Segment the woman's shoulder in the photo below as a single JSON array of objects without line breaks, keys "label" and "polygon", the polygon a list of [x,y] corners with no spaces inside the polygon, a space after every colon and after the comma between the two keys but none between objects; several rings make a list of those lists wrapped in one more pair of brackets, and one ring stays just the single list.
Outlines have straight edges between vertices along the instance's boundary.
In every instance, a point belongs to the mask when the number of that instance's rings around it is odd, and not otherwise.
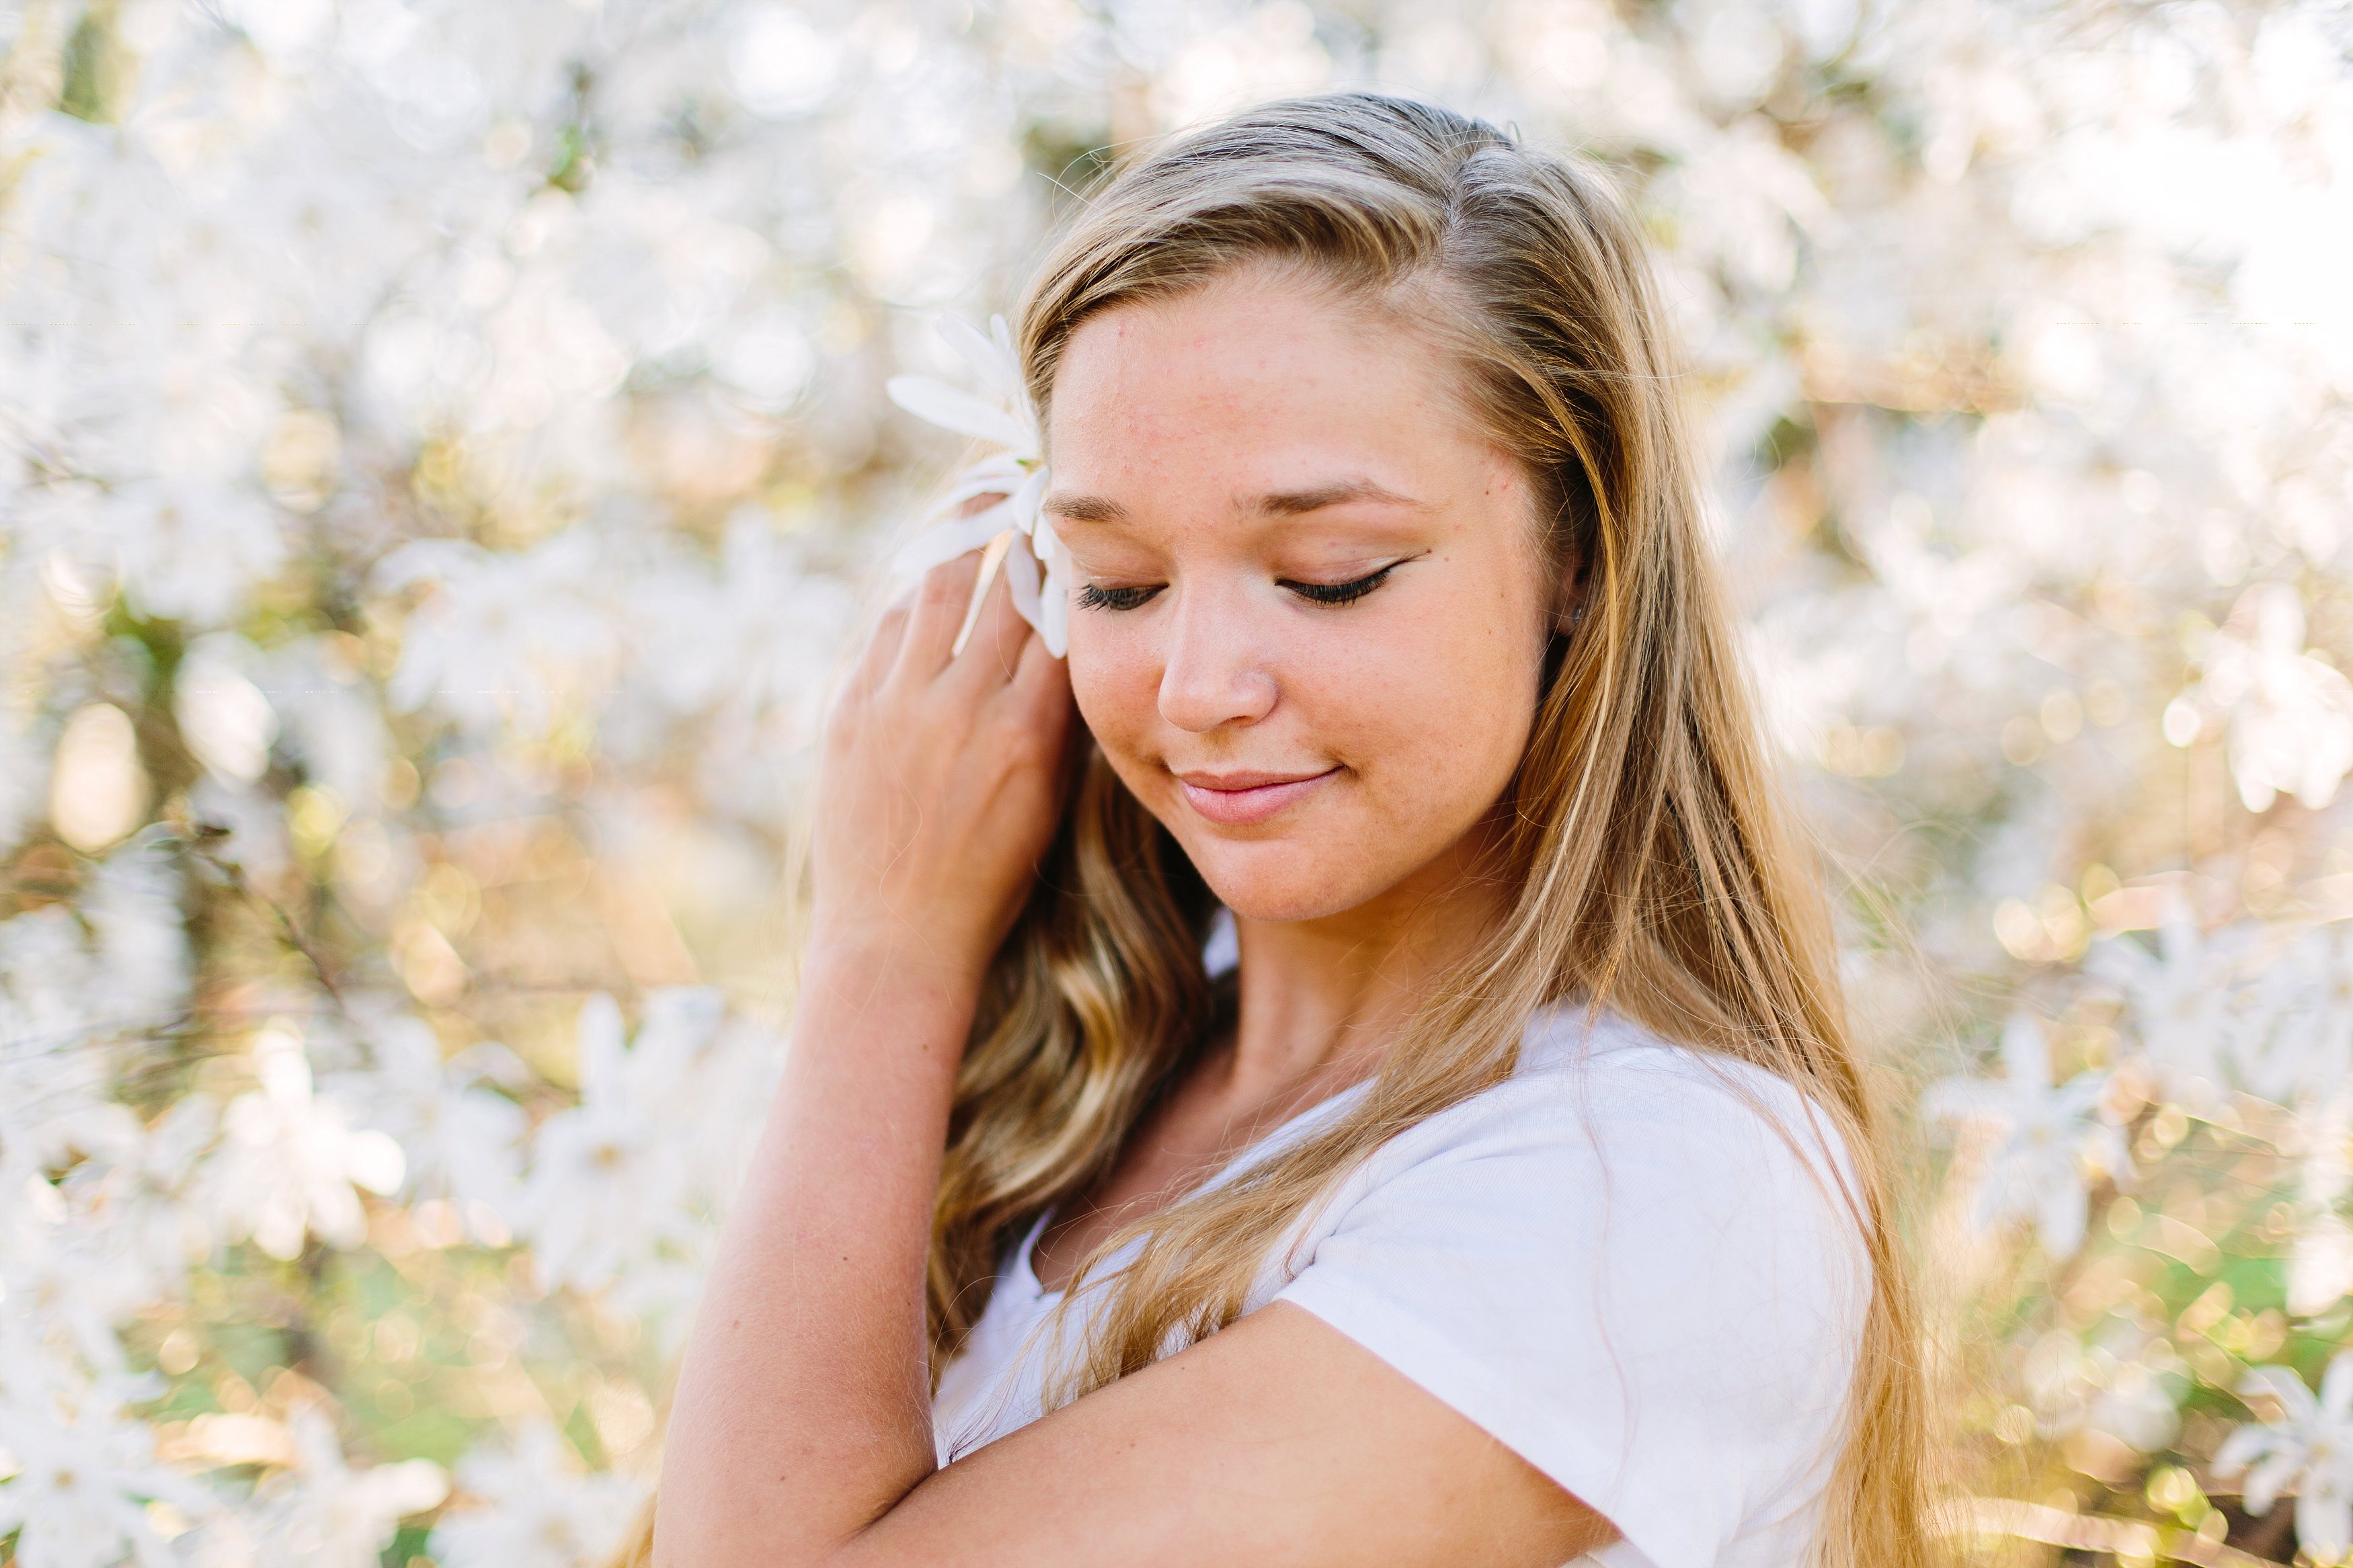
[{"label": "woman's shoulder", "polygon": [[1560,1010],[1533,1020],[1518,1069],[1507,1079],[1396,1134],[1346,1179],[1304,1236],[1306,1252],[1329,1257],[1333,1242],[1392,1237],[1418,1267],[1464,1267],[1476,1275],[1534,1268],[1564,1286],[1603,1274],[1621,1294],[1643,1295],[1671,1281],[1688,1305],[1708,1298],[1693,1281],[1722,1282],[1745,1271],[1773,1277],[1807,1318],[1841,1318],[1868,1288],[1865,1208],[1841,1138],[1830,1114],[1781,1077],[1713,1051],[1672,1043],[1613,1013]]},{"label": "woman's shoulder", "polygon": [[1480,1425],[1612,1521],[1644,1556],[1660,1563],[1712,1562],[1782,1514],[1808,1521],[1838,1430],[1870,1285],[1861,1227],[1831,1173],[1842,1163],[1830,1120],[1784,1079],[1717,1054],[1674,1044],[1611,1014],[1560,1011],[1533,1020],[1517,1070],[1507,1079],[1396,1135],[1363,1165],[1288,1258],[1295,1271],[1275,1297],[1314,1314]]},{"label": "woman's shoulder", "polygon": [[1764,1179],[1775,1189],[1782,1177],[1799,1175],[1832,1192],[1852,1186],[1853,1166],[1834,1117],[1784,1077],[1720,1052],[1673,1041],[1610,1009],[1566,1005],[1546,1009],[1529,1021],[1513,1076],[1400,1135],[1379,1163],[1391,1170],[1445,1153],[1496,1156],[1514,1150],[1577,1167],[1602,1161],[1633,1177],[1649,1171],[1671,1176],[1679,1190]]}]

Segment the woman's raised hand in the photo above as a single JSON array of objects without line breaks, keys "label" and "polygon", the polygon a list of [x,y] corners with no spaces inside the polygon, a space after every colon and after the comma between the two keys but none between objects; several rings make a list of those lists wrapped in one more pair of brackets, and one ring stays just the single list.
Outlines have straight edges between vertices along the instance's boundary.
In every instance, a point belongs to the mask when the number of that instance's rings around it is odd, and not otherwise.
[{"label": "woman's raised hand", "polygon": [[849,948],[976,981],[1018,915],[1057,824],[1071,701],[1066,669],[1014,609],[1003,574],[989,587],[972,633],[960,652],[954,646],[976,580],[980,557],[969,554],[932,569],[913,596],[884,616],[828,717],[823,738],[812,858],[817,948]]}]

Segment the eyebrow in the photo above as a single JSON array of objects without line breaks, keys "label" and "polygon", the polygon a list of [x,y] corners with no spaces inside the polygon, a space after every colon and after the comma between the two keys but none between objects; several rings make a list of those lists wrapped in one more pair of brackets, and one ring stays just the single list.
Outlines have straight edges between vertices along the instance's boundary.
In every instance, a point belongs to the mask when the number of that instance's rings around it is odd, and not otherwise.
[{"label": "eyebrow", "polygon": [[[1246,509],[1261,515],[1288,517],[1302,515],[1336,505],[1363,501],[1410,506],[1421,504],[1366,479],[1351,478],[1293,490],[1272,492],[1260,497]],[[1127,509],[1109,498],[1080,494],[1050,494],[1041,503],[1041,510],[1060,518],[1077,521],[1115,523],[1128,520]]]}]

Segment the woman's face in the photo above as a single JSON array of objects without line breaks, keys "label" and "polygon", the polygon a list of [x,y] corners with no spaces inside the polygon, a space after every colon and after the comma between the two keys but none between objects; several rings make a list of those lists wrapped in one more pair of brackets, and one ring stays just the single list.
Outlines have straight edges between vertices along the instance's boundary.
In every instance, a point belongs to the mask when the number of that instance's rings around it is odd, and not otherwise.
[{"label": "woman's face", "polygon": [[1245,918],[1271,921],[1328,917],[1459,866],[1455,852],[1504,789],[1527,742],[1556,598],[1532,526],[1530,484],[1518,464],[1477,429],[1445,357],[1407,329],[1268,270],[1242,270],[1170,301],[1117,308],[1087,320],[1071,338],[1057,374],[1050,425],[1054,482],[1045,505],[1076,566],[1068,664],[1080,710],[1122,780],[1174,834],[1219,897]]}]

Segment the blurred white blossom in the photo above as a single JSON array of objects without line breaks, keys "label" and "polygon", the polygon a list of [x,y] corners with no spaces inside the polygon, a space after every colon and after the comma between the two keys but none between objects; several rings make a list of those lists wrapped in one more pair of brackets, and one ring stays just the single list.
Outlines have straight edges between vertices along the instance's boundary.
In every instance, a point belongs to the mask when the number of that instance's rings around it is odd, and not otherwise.
[{"label": "blurred white blossom", "polygon": [[1924,1113],[1943,1122],[1980,1124],[1997,1138],[1979,1174],[1975,1212],[1978,1225],[1991,1226],[2014,1217],[2031,1218],[2044,1249],[2055,1257],[2072,1256],[2082,1242],[2087,1214],[2086,1174],[2094,1171],[2121,1179],[2132,1171],[2122,1133],[2100,1113],[2108,1076],[2105,1069],[2090,1069],[2053,1087],[2050,1055],[2041,1025],[2025,1014],[2016,1014],[2000,1030],[2001,1079],[1947,1078],[1930,1087],[1923,1100]]},{"label": "blurred white blossom", "polygon": [[705,991],[672,991],[657,997],[634,1042],[628,1039],[620,1011],[608,995],[594,995],[581,1009],[578,1026],[580,1104],[549,1117],[535,1132],[518,1230],[531,1244],[534,1259],[551,1283],[594,1290],[610,1283],[629,1265],[686,1240],[704,1167],[697,1137],[679,1137],[680,1130],[698,1128],[700,1111],[717,1109],[696,1091],[709,1087],[706,1049],[719,1021],[719,999]]},{"label": "blurred white blossom", "polygon": [[257,1037],[251,1060],[260,1086],[232,1100],[223,1114],[224,1143],[212,1173],[213,1193],[227,1238],[251,1237],[264,1252],[282,1259],[296,1257],[309,1234],[339,1247],[356,1245],[365,1231],[359,1190],[389,1194],[401,1186],[406,1162],[399,1145],[382,1131],[353,1130],[343,1109],[313,1094],[311,1068],[301,1040],[280,1029]]},{"label": "blurred white blossom", "polygon": [[[981,381],[987,397],[976,397],[928,377],[907,375],[893,377],[887,387],[893,402],[929,423],[1007,448],[966,468],[932,510],[929,529],[902,550],[893,566],[910,576],[982,546],[1009,530],[1015,536],[1003,561],[1014,605],[1058,658],[1066,652],[1070,567],[1050,521],[1039,508],[1051,481],[1036,413],[1031,407],[1006,321],[994,317],[988,336],[952,317],[941,322],[942,333]],[[966,511],[968,502],[997,497],[991,505]]]},{"label": "blurred white blossom", "polygon": [[2088,1346],[2064,1330],[2053,1330],[2039,1337],[2024,1360],[2024,1383],[2034,1402],[2042,1432],[2059,1436],[2086,1426],[2111,1436],[2143,1453],[2165,1448],[2179,1430],[2179,1402],[2189,1383],[2180,1358],[2166,1340],[2129,1323],[2113,1322]]},{"label": "blurred white blossom", "polygon": [[86,1568],[131,1561],[145,1568],[162,1568],[173,1560],[147,1510],[152,1501],[187,1503],[200,1495],[185,1479],[156,1462],[149,1427],[97,1388],[86,1385],[69,1394],[18,1387],[12,1382],[0,1385],[0,1451],[14,1468],[0,1482],[0,1533],[18,1530],[14,1558],[26,1568]]},{"label": "blurred white blossom", "polygon": [[437,1524],[428,1547],[443,1568],[592,1568],[610,1555],[633,1517],[642,1489],[617,1474],[588,1474],[563,1436],[544,1419],[525,1423],[509,1443],[489,1443],[470,1454],[456,1470],[461,1500]]},{"label": "blurred white blossom", "polygon": [[2212,1463],[2218,1479],[2243,1479],[2245,1508],[2250,1514],[2264,1515],[2282,1494],[2294,1490],[2298,1546],[2318,1562],[2336,1562],[2353,1550],[2353,1352],[2341,1352],[2328,1363],[2317,1398],[2291,1368],[2263,1365],[2249,1373],[2240,1387],[2244,1397],[2268,1399],[2278,1407],[2275,1417],[2240,1426],[2221,1446]]},{"label": "blurred white blossom", "polygon": [[521,1107],[481,1082],[485,1065],[499,1048],[474,1047],[470,1063],[445,1063],[439,1041],[428,1025],[412,1016],[392,1016],[370,1031],[371,1068],[335,1075],[325,1084],[325,1096],[353,1121],[392,1142],[403,1157],[397,1193],[412,1201],[439,1199],[451,1203],[472,1234],[505,1242],[507,1217],[515,1213],[520,1193],[520,1142],[526,1121]]},{"label": "blurred white blossom", "polygon": [[[1989,1338],[2006,1441],[2114,1442],[2194,1469],[2179,1401],[2333,1327],[2353,1273],[2345,1163],[2353,1071],[2352,808],[2353,319],[2342,307],[2353,219],[2353,78],[2334,10],[2295,2],[2222,20],[2195,7],[1788,5],[1293,4],[807,7],[751,0],[680,7],[346,0],[66,0],[0,20],[0,1504],[26,1564],[370,1563],[443,1478],[400,1463],[427,1421],[480,1436],[430,1547],[447,1563],[590,1561],[627,1510],[612,1456],[642,1440],[776,1074],[783,883],[822,706],[892,547],[911,568],[1005,540],[1018,603],[1060,649],[1066,562],[1038,507],[1046,457],[1008,330],[961,327],[1016,300],[1044,232],[1112,149],[1267,95],[1372,81],[1430,95],[1611,162],[1652,236],[1661,291],[1686,352],[1710,510],[1772,727],[1857,894],[1841,963],[1874,1044],[1941,1049],[1956,996],[2003,1016],[2003,1077],[1937,1085],[1925,1110],[1968,1130],[1953,1166],[1980,1222],[2031,1218],[2049,1254],[1986,1286],[2021,1331]],[[2344,1537],[2337,1383],[2232,1453],[2316,1510],[2306,1548]],[[2156,1211],[2088,1212],[2087,1178],[2125,1174],[2128,1139]],[[2058,1084],[2025,1009],[2116,1067]],[[546,1390],[581,1390],[604,1473],[576,1468]],[[946,444],[902,408],[994,451],[940,485]]]},{"label": "blurred white blossom", "polygon": [[246,671],[256,657],[244,640],[225,633],[198,640],[184,656],[175,683],[174,710],[181,736],[202,763],[219,776],[237,784],[249,784],[266,770],[279,729],[278,714]]},{"label": "blurred white blossom", "polygon": [[372,1568],[405,1518],[434,1509],[448,1495],[448,1476],[429,1460],[415,1459],[362,1468],[349,1467],[330,1419],[316,1408],[294,1411],[288,1423],[297,1463],[268,1478],[256,1491],[251,1522],[259,1562],[267,1568]]},{"label": "blurred white blossom", "polygon": [[2227,1079],[2225,1059],[2232,1031],[2229,1010],[2232,957],[2201,933],[2188,905],[2177,896],[2166,899],[2154,954],[2129,937],[2114,937],[2095,944],[2084,963],[2086,973],[2115,984],[2127,998],[2138,1049],[2157,1072],[2166,1093],[2202,1107],[2211,1101]]},{"label": "blurred white blossom", "polygon": [[2249,811],[2267,812],[2276,796],[2285,793],[2315,811],[2329,805],[2353,763],[2353,685],[2338,669],[2306,650],[2306,610],[2295,588],[2287,584],[2268,584],[2249,591],[2209,656],[2202,697],[2230,716],[2229,759],[2241,795]]}]

